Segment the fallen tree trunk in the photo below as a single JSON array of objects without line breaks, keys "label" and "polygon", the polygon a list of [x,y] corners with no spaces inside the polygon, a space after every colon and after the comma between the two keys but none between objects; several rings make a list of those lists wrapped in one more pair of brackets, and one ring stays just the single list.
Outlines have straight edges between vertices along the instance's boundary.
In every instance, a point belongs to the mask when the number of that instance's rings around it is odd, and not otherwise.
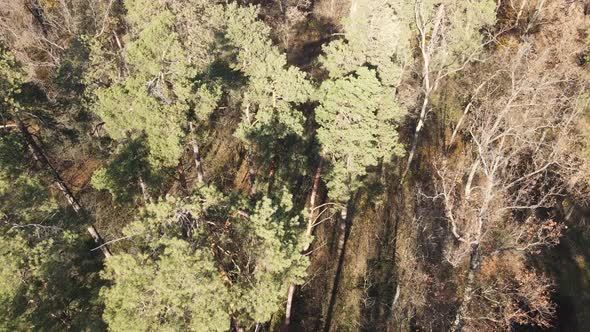
[{"label": "fallen tree trunk", "polygon": [[[53,178],[53,181],[56,186],[65,197],[72,208],[77,214],[82,214],[83,209],[55,168],[50,163],[42,148],[39,146],[22,121],[19,119],[17,123],[19,130],[24,138],[36,161],[42,164],[45,168],[49,170]],[[112,256],[108,246],[104,245],[104,241],[97,230],[91,223],[87,228],[87,230],[95,242],[100,248],[106,259]]]}]

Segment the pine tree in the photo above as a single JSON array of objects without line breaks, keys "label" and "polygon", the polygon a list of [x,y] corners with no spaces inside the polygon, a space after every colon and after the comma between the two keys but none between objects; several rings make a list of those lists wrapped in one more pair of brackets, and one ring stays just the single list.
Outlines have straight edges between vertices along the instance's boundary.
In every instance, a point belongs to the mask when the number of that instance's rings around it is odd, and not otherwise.
[{"label": "pine tree", "polygon": [[56,219],[45,220],[45,225],[36,220],[29,224],[1,228],[0,233],[0,302],[3,306],[0,310],[0,326],[9,330],[101,330],[105,328],[100,316],[101,311],[97,291],[102,286],[97,272],[101,264],[81,238],[61,228]]},{"label": "pine tree", "polygon": [[146,206],[140,217],[126,228],[125,235],[135,245],[128,252],[117,255],[108,261],[105,277],[114,284],[102,292],[106,304],[105,319],[112,330],[186,329],[193,330],[229,330],[230,316],[238,326],[246,327],[258,322],[267,322],[279,308],[290,283],[302,283],[308,261],[300,253],[305,243],[298,215],[292,211],[291,196],[285,193],[274,198],[264,198],[253,206],[236,196],[227,196],[210,187],[202,187],[190,197],[180,199],[171,197]]},{"label": "pine tree", "polygon": [[206,250],[193,250],[188,242],[178,239],[162,239],[155,243],[159,247],[157,253],[127,254],[116,255],[108,261],[104,277],[114,282],[112,286],[103,290],[102,295],[106,306],[104,317],[111,331],[146,331],[150,330],[169,331],[229,331],[228,297],[227,290],[219,276],[211,256]]},{"label": "pine tree", "polygon": [[[207,7],[202,1],[187,1],[192,7],[187,4],[181,5],[182,1],[171,7],[159,2],[135,0],[129,0],[124,3],[129,12],[125,18],[130,27],[122,51],[122,59],[117,61],[117,55],[105,48],[99,41],[94,41],[94,52],[92,57],[97,65],[110,58],[111,62],[119,62],[119,68],[114,68],[107,63],[106,69],[100,68],[87,74],[87,80],[96,98],[95,112],[105,121],[105,129],[114,140],[123,141],[130,137],[134,139],[144,135],[149,152],[150,165],[155,169],[175,166],[183,152],[183,146],[187,138],[189,120],[205,121],[215,108],[221,92],[215,82],[200,81],[198,78],[214,60],[213,54],[207,54],[214,39],[212,35],[214,30],[201,20],[194,22],[181,20],[195,17],[195,13],[206,11]],[[203,33],[200,42],[186,39],[194,34],[196,30]],[[198,26],[199,21],[205,26]],[[211,16],[205,13],[205,17]]]},{"label": "pine tree", "polygon": [[398,137],[395,128],[403,113],[395,103],[393,96],[378,80],[375,71],[363,67],[356,69],[355,74],[333,80],[329,80],[323,83],[318,93],[320,105],[316,110],[316,120],[320,126],[317,133],[318,140],[321,145],[321,152],[325,159],[331,163],[331,170],[328,176],[329,195],[334,201],[346,204],[362,183],[362,177],[366,174],[368,166],[376,166],[381,161],[387,161],[394,155],[400,155],[403,151],[402,147],[398,142]]},{"label": "pine tree", "polygon": [[241,227],[242,237],[251,239],[243,242],[241,250],[250,255],[254,265],[240,277],[237,292],[241,295],[237,302],[238,314],[242,314],[239,321],[246,325],[248,321],[261,322],[267,322],[279,309],[291,283],[298,284],[303,283],[307,266],[307,258],[300,253],[310,239],[304,238],[298,215],[293,216],[291,196],[284,192],[274,199],[264,198],[258,202],[248,220]]},{"label": "pine tree", "polygon": [[[287,65],[286,56],[280,53],[279,48],[272,44],[269,27],[257,19],[258,11],[257,7],[241,7],[231,3],[225,9],[223,16],[225,42],[235,50],[236,58],[231,64],[232,68],[243,73],[248,80],[243,92],[243,98],[241,104],[242,120],[235,135],[246,143],[251,158],[253,154],[263,155],[265,160],[269,160],[281,147],[282,142],[291,137],[301,138],[305,133],[303,126],[305,118],[303,114],[297,107],[309,100],[312,90],[311,84],[307,81],[304,73],[295,67]],[[250,169],[252,181],[254,171]]]},{"label": "pine tree", "polygon": [[[188,83],[183,75],[186,71],[189,76],[190,71],[183,56],[184,52],[173,29],[173,14],[168,10],[157,15],[144,17],[147,23],[137,33],[136,37],[127,44],[124,50],[125,69],[129,70],[125,78],[108,87],[96,90],[97,101],[96,112],[105,122],[105,128],[112,138],[118,140],[126,139],[130,135],[134,137],[144,134],[149,148],[149,158],[152,165],[157,168],[175,165],[182,151],[181,141],[183,136],[182,126],[184,122],[187,106],[186,102]],[[128,18],[133,32],[143,26],[132,18]],[[157,6],[157,4],[146,4],[147,8]],[[173,85],[171,90],[168,84]]]},{"label": "pine tree", "polygon": [[[395,51],[397,45],[405,45],[402,35],[399,40],[388,38],[387,32],[372,28],[374,19],[378,20],[380,12],[366,11],[372,6],[376,6],[377,2],[364,3],[361,14],[357,17],[357,3],[353,1],[351,11],[351,21],[345,34],[346,40],[332,42],[325,48],[326,56],[321,59],[324,67],[329,70],[329,79],[323,82],[317,94],[319,105],[316,109],[317,139],[321,147],[321,154],[330,166],[327,176],[328,195],[335,205],[341,209],[337,250],[338,262],[325,325],[327,331],[330,327],[344,255],[349,227],[348,210],[355,193],[362,185],[363,178],[367,173],[367,167],[389,162],[393,156],[400,156],[403,152],[403,146],[398,142],[397,125],[405,113],[395,101],[395,86],[401,77],[403,56],[397,58],[391,52]],[[382,6],[385,14],[393,12],[393,8],[386,5]],[[395,21],[393,25],[404,26]],[[372,40],[378,41],[374,46]],[[391,27],[385,24],[384,29]],[[403,35],[403,29],[398,32]]]},{"label": "pine tree", "polygon": [[56,200],[51,196],[43,177],[32,175],[27,168],[26,149],[21,137],[15,132],[3,132],[0,136],[0,305],[0,326],[9,330],[79,330],[104,328],[100,315],[100,309],[97,303],[97,290],[101,285],[97,272],[101,264],[99,256],[90,250],[89,243],[76,234],[80,231],[80,223],[71,212],[59,207]]},{"label": "pine tree", "polygon": [[[369,65],[377,71],[377,75],[384,86],[393,87],[397,86],[401,80],[405,68],[412,65],[412,42],[413,34],[410,23],[413,16],[413,7],[411,1],[379,0],[353,0],[351,4],[349,16],[344,19],[344,38],[333,41],[323,47],[326,54],[322,59],[322,64],[331,77],[342,77],[354,72],[358,67]],[[392,90],[392,95],[396,92]]]}]

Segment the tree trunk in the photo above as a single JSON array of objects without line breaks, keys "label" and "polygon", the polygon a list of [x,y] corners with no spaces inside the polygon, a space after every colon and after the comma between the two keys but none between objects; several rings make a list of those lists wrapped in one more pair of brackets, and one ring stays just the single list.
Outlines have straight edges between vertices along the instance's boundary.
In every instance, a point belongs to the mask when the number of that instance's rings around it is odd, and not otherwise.
[{"label": "tree trunk", "polygon": [[[57,171],[51,164],[40,146],[35,141],[22,121],[18,118],[17,123],[18,127],[34,157],[36,160],[49,170],[53,178],[55,186],[60,190],[67,200],[69,204],[77,214],[81,214],[83,210],[81,206],[78,202]],[[102,238],[95,227],[92,224],[86,228],[87,230],[95,242],[100,248],[105,258],[109,258],[112,255],[108,247],[104,243]]]},{"label": "tree trunk", "polygon": [[464,323],[464,319],[467,313],[468,306],[471,300],[473,293],[475,281],[475,275],[477,270],[479,266],[480,257],[479,250],[479,243],[471,244],[470,255],[469,270],[468,272],[466,284],[464,292],[459,304],[453,325],[452,331],[457,332],[461,332],[463,328]]},{"label": "tree trunk", "polygon": [[[316,200],[321,174],[322,160],[320,160],[319,164],[316,170],[313,180],[312,191],[310,197],[310,203],[308,219],[308,224],[306,230],[306,237],[310,237],[312,234],[314,221]],[[296,286],[294,283],[291,283],[289,288],[286,307],[285,318],[283,329],[283,331],[288,331],[290,322],[292,306],[292,302]],[[303,250],[303,252],[307,251],[312,243],[308,243]]]},{"label": "tree trunk", "polygon": [[285,319],[282,331],[286,331],[285,332],[289,330],[290,321],[291,317],[292,303],[296,286],[294,283],[291,283],[289,287],[287,300],[285,316]]},{"label": "tree trunk", "polygon": [[48,33],[47,23],[45,20],[45,14],[43,8],[38,2],[37,0],[30,0],[25,3],[26,7],[32,15],[33,17],[39,25],[42,30],[44,36],[47,37]]},{"label": "tree trunk", "polygon": [[145,204],[152,203],[152,200],[150,196],[146,185],[143,179],[144,178],[140,176],[139,178],[139,182]]},{"label": "tree trunk", "polygon": [[250,193],[252,194],[256,193],[255,178],[256,173],[254,167],[254,162],[251,154],[250,151],[247,151],[247,156],[248,174],[250,185]]},{"label": "tree trunk", "polygon": [[[321,176],[321,170],[323,161],[320,160],[315,173],[313,181],[312,190],[310,197],[310,201],[309,216],[308,224],[306,230],[306,236],[311,236],[312,234],[314,222],[316,201],[318,188],[319,188],[319,184]],[[311,243],[304,248],[304,252],[308,250]]]},{"label": "tree trunk", "polygon": [[[414,133],[411,147],[406,167],[401,178],[402,184],[409,170],[417,148],[419,135],[424,126],[431,93],[436,90],[438,78],[436,78],[434,84],[431,84],[430,75],[430,62],[438,36],[439,31],[444,15],[444,5],[440,5],[437,11],[431,36],[428,45],[426,43],[426,33],[422,32],[420,43],[423,64],[422,73],[422,89],[424,93],[424,97],[422,101],[422,105],[417,126]],[[421,21],[415,23],[422,26],[421,31],[424,31],[425,24]],[[419,15],[417,15],[418,20]]]},{"label": "tree trunk", "polygon": [[421,111],[419,117],[418,123],[415,130],[412,141],[412,145],[410,151],[408,155],[408,159],[405,170],[402,175],[401,180],[403,182],[410,168],[417,148],[419,135],[424,125],[425,119],[426,118],[429,96],[425,95],[422,105]]},{"label": "tree trunk", "polygon": [[326,317],[326,322],[324,328],[324,332],[329,332],[331,327],[331,322],[333,317],[333,313],[336,302],[337,295],[345,257],[345,250],[349,228],[348,225],[348,210],[346,206],[341,211],[341,219],[339,227],[339,233],[337,251],[338,263],[331,293],[330,300]]},{"label": "tree trunk", "polygon": [[191,135],[191,144],[193,152],[193,157],[195,165],[195,169],[197,174],[197,180],[199,184],[205,184],[200,153],[195,131],[195,128],[192,122],[189,122],[189,124]]}]

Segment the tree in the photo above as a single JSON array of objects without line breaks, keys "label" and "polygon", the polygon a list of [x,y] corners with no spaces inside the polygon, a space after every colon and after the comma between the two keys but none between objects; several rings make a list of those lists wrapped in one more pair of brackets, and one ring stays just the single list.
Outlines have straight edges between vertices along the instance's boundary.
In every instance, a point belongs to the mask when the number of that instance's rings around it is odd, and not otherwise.
[{"label": "tree", "polygon": [[330,80],[323,83],[318,93],[320,105],[316,110],[316,119],[320,127],[317,134],[324,158],[330,162],[332,167],[327,182],[330,197],[335,201],[346,204],[359,187],[368,166],[375,166],[381,161],[402,153],[402,147],[398,143],[395,128],[397,122],[403,113],[396,105],[392,95],[381,85],[374,71],[361,67],[353,75],[334,80]]},{"label": "tree", "polygon": [[[458,160],[439,161],[436,165],[438,176],[436,197],[441,199],[451,232],[456,239],[447,252],[447,260],[456,267],[468,265],[452,329],[460,332],[464,327],[491,326],[504,329],[514,323],[548,326],[554,309],[549,300],[549,281],[539,274],[515,272],[525,269],[526,257],[539,251],[541,247],[557,244],[563,226],[554,221],[550,211],[571,185],[571,179],[577,177],[582,161],[570,152],[576,139],[574,120],[581,110],[575,106],[576,79],[567,69],[567,64],[551,62],[549,50],[537,52],[534,46],[523,44],[514,51],[509,49],[497,55],[499,59],[511,58],[512,62],[507,66],[499,60],[496,75],[485,75],[494,78],[471,108],[475,108],[468,118],[466,132],[473,146],[465,148]],[[572,89],[565,95],[560,87],[561,82],[572,83]],[[500,272],[481,271],[496,265]],[[560,70],[548,70],[546,66],[557,66]],[[491,290],[486,288],[486,284],[497,285]],[[499,307],[504,309],[499,311],[491,309]]]},{"label": "tree", "polygon": [[78,235],[80,224],[75,215],[60,207],[47,189],[48,185],[40,176],[34,174],[28,169],[25,158],[26,146],[21,136],[14,132],[2,132],[0,136],[0,302],[2,306],[0,313],[0,326],[12,330],[72,329],[76,330],[104,328],[100,318],[100,308],[96,301],[97,290],[100,286],[97,272],[101,265],[100,258],[90,251],[89,244]]},{"label": "tree", "polygon": [[[329,71],[330,79],[323,82],[317,93],[319,105],[316,109],[316,120],[319,126],[317,130],[317,139],[321,147],[321,154],[330,166],[329,171],[326,177],[329,197],[341,210],[341,219],[337,253],[339,260],[325,327],[327,331],[330,327],[333,307],[343,262],[348,228],[348,209],[354,195],[361,186],[363,178],[367,173],[367,167],[389,162],[393,156],[400,156],[403,152],[403,147],[398,141],[396,127],[404,113],[397,104],[392,87],[395,83],[398,64],[387,61],[387,50],[383,49],[376,52],[367,51],[368,43],[360,43],[354,33],[360,32],[352,27],[351,45],[339,41],[329,44],[325,50],[327,54],[322,60],[324,65]],[[377,67],[377,71],[367,68],[373,65]],[[388,45],[387,40],[379,46]],[[377,61],[373,63],[366,63],[371,60]],[[349,59],[360,59],[353,62]]]},{"label": "tree", "polygon": [[[198,145],[193,133],[190,139],[186,129],[205,122],[217,105],[221,92],[216,83],[197,78],[204,73],[214,60],[213,54],[207,53],[212,47],[214,29],[206,18],[212,16],[207,10],[214,5],[199,1],[177,1],[171,6],[156,2],[130,0],[125,2],[128,12],[125,18],[129,24],[128,41],[122,48],[122,61],[99,40],[95,42],[93,57],[98,69],[89,73],[87,81],[94,87],[93,92],[96,98],[95,112],[105,120],[105,128],[112,138],[122,141],[130,137],[134,139],[144,135],[149,152],[148,159],[152,168],[156,169],[175,166],[183,152],[183,146],[186,140],[190,140],[194,153],[199,182],[204,182]],[[110,58],[119,63],[119,68],[113,68],[111,64],[101,68],[97,65]],[[199,32],[199,40],[187,39]]]},{"label": "tree", "polygon": [[45,329],[62,330],[99,330],[105,328],[100,316],[101,309],[97,299],[97,291],[101,285],[97,272],[101,264],[80,238],[72,233],[64,230],[57,219],[44,220],[34,220],[27,224],[12,224],[8,226],[3,222],[0,238],[0,302],[2,306],[0,313],[0,325],[4,328],[15,330],[41,330]]},{"label": "tree", "polygon": [[483,49],[481,31],[484,27],[493,25],[495,21],[495,1],[487,0],[462,1],[417,0],[411,1],[414,6],[414,18],[413,25],[417,35],[420,54],[420,60],[422,85],[420,90],[421,102],[419,115],[408,157],[408,161],[402,177],[402,182],[408,172],[417,148],[419,135],[424,126],[425,119],[429,111],[430,96],[438,89],[441,80],[462,70],[480,54]]},{"label": "tree", "polygon": [[[4,50],[0,48],[0,71],[3,75],[5,79],[0,80],[0,85],[4,87],[2,99],[0,102],[3,117],[15,122],[14,126],[18,129],[25,144],[31,152],[35,160],[40,163],[42,167],[49,171],[54,184],[58,188],[74,211],[79,214],[83,213],[82,208],[61,176],[53,166],[47,157],[44,151],[31,134],[28,129],[21,116],[22,111],[29,108],[24,102],[30,103],[30,100],[24,100],[25,96],[21,94],[21,89],[24,85],[24,80],[19,67],[12,56]],[[97,244],[101,246],[101,250],[105,257],[109,258],[110,252],[107,246],[102,246],[103,240],[97,230],[92,223],[88,223],[87,230]]]},{"label": "tree", "polygon": [[358,67],[369,65],[377,71],[377,75],[380,81],[384,86],[392,88],[390,94],[395,95],[395,88],[401,81],[404,70],[411,65],[411,47],[412,31],[408,20],[412,14],[412,9],[409,1],[374,0],[362,1],[351,1],[349,14],[344,20],[344,38],[333,41],[323,47],[326,54],[322,59],[322,64],[329,73],[330,77],[342,77],[355,71]]},{"label": "tree", "polygon": [[305,237],[299,226],[299,216],[293,216],[291,196],[284,193],[277,199],[264,198],[256,204],[255,208],[243,230],[244,235],[248,234],[252,238],[241,250],[247,251],[254,261],[254,267],[242,275],[238,292],[242,295],[237,304],[242,321],[247,322],[251,320],[261,323],[270,320],[273,314],[279,310],[287,290],[291,284],[302,284],[306,275],[307,259],[301,252],[310,239]]},{"label": "tree", "polygon": [[176,330],[205,331],[229,331],[228,295],[227,290],[219,277],[211,256],[207,251],[198,250],[194,251],[187,242],[179,239],[163,239],[156,243],[159,247],[157,257],[150,257],[147,253],[138,255],[123,254],[115,256],[108,263],[103,276],[114,282],[113,286],[105,289],[102,293],[106,306],[104,318],[110,330],[117,331]]},{"label": "tree", "polygon": [[[223,18],[225,42],[236,50],[236,61],[231,63],[232,68],[241,72],[247,77],[248,81],[243,93],[243,98],[241,103],[242,120],[235,135],[241,139],[249,146],[257,149],[257,151],[249,151],[249,159],[256,152],[262,155],[272,155],[284,140],[292,136],[299,137],[304,136],[304,115],[295,107],[304,103],[309,99],[312,89],[303,72],[292,66],[288,66],[285,55],[280,53],[278,48],[272,45],[269,27],[257,19],[257,7],[240,7],[235,4],[230,4],[225,9]],[[249,160],[251,183],[254,179],[253,161]]]},{"label": "tree", "polygon": [[[135,244],[133,249],[110,260],[105,277],[114,283],[102,292],[106,302],[105,319],[111,328],[117,330],[162,328],[206,330],[227,330],[230,325],[230,316],[237,326],[246,327],[256,323],[265,323],[278,310],[290,283],[302,283],[308,261],[299,253],[306,242],[299,227],[299,217],[291,211],[290,195],[285,194],[272,198],[264,198],[251,207],[238,197],[226,196],[210,187],[201,187],[196,193],[184,199],[169,197],[165,200],[147,205],[140,217],[125,229],[126,238]],[[185,280],[193,280],[188,287]],[[140,305],[145,311],[139,310]]]},{"label": "tree", "polygon": [[[105,129],[113,139],[125,139],[129,134],[134,135],[145,134],[150,153],[149,155],[151,164],[158,167],[175,165],[182,151],[181,141],[183,134],[182,130],[183,114],[187,107],[185,100],[182,100],[184,89],[189,89],[182,75],[190,75],[177,34],[172,30],[174,15],[169,11],[163,11],[161,14],[144,18],[151,22],[140,30],[140,23],[128,18],[136,37],[125,48],[124,58],[126,67],[129,72],[123,80],[115,81],[112,86],[96,90],[97,102],[96,111],[105,122]],[[173,85],[173,90],[168,88],[166,81]],[[158,7],[157,2],[146,7]]]}]

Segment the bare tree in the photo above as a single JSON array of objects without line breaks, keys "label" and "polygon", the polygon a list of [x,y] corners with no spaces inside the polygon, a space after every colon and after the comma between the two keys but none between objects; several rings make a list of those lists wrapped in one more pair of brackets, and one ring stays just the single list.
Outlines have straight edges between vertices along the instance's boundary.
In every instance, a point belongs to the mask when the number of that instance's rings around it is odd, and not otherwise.
[{"label": "bare tree", "polygon": [[[462,70],[480,54],[485,44],[490,41],[483,42],[479,30],[486,26],[494,23],[495,13],[488,0],[476,3],[439,1],[414,0],[414,25],[416,30],[421,68],[421,80],[420,95],[421,101],[419,107],[418,119],[413,136],[406,166],[401,181],[403,182],[409,170],[417,149],[419,136],[425,124],[426,117],[430,111],[430,102],[432,94],[437,90],[442,80]],[[470,24],[464,25],[467,20]]]},{"label": "bare tree", "polygon": [[[580,110],[572,106],[576,93],[575,88],[564,91],[564,87],[577,85],[577,78],[552,66],[552,53],[549,49],[538,52],[531,44],[524,43],[514,51],[510,49],[499,52],[493,79],[477,102],[469,104],[474,110],[469,114],[465,131],[468,140],[454,159],[442,159],[435,164],[438,176],[436,197],[441,200],[445,215],[455,240],[447,254],[447,261],[456,266],[468,265],[463,290],[453,324],[453,330],[461,331],[466,323],[472,325],[481,319],[495,322],[501,326],[516,322],[528,322],[546,326],[552,309],[550,305],[540,306],[536,314],[516,313],[523,308],[513,308],[512,318],[506,318],[504,313],[491,317],[478,318],[473,313],[473,299],[484,290],[478,285],[481,263],[492,256],[513,254],[517,252],[523,255],[535,252],[539,247],[557,244],[562,226],[541,213],[555,206],[557,199],[565,194],[569,186],[569,180],[579,169],[580,160],[570,153],[571,147],[576,145],[575,122]],[[513,59],[507,68],[502,62],[508,58]],[[543,278],[538,278],[539,287],[543,289]]]},{"label": "bare tree", "polygon": [[106,31],[109,25],[114,1],[93,0],[89,1],[59,0],[44,1],[36,0],[12,0],[0,2],[0,42],[9,48],[27,72],[29,78],[45,88],[49,98],[54,97],[57,93],[51,89],[48,78],[51,78],[75,38],[83,33],[94,33],[95,30],[100,29],[99,35]]},{"label": "bare tree", "polygon": [[295,38],[297,31],[297,27],[306,20],[310,12],[311,2],[310,0],[276,0],[279,6],[281,14],[280,16],[270,22],[274,26],[277,33],[282,42],[285,49],[289,49],[292,45],[292,43]]}]

